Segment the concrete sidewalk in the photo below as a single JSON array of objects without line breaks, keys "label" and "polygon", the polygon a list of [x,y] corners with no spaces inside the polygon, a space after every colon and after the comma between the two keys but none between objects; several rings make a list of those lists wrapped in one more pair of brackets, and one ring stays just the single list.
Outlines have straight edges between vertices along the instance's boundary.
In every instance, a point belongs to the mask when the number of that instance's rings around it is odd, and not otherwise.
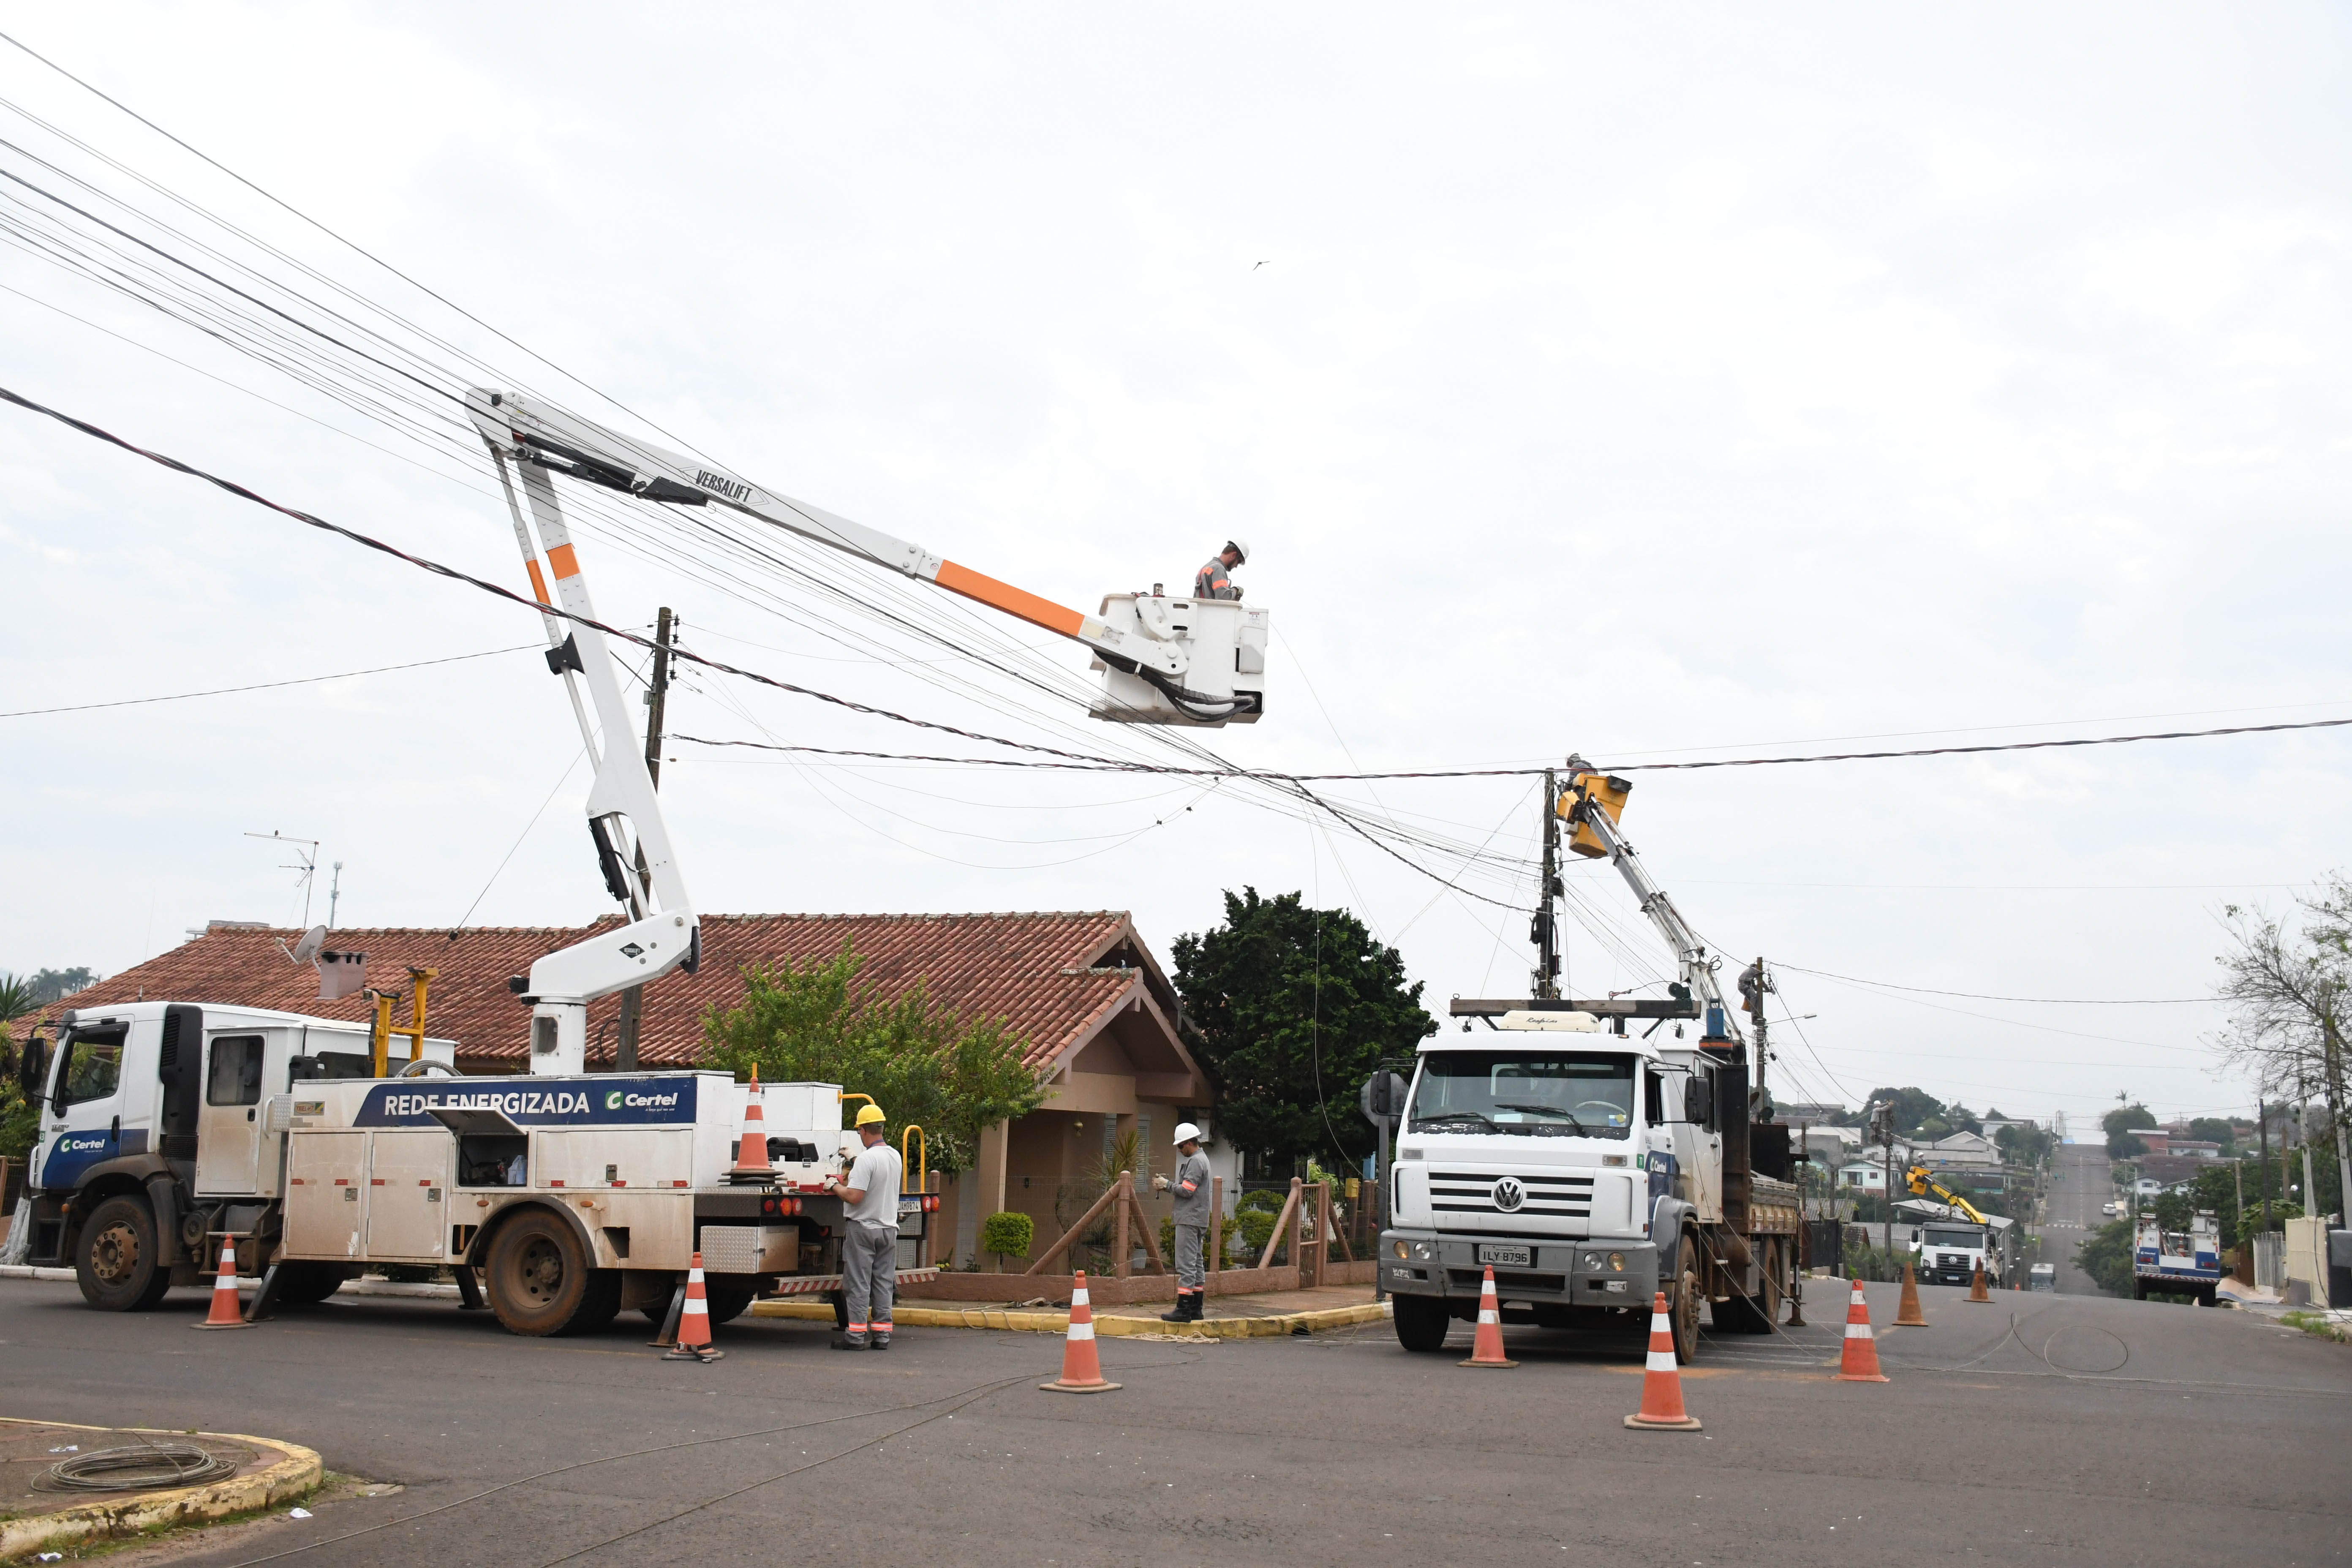
[{"label": "concrete sidewalk", "polygon": [[[126,1537],[175,1525],[203,1523],[304,1497],[319,1486],[323,1473],[319,1454],[291,1443],[236,1435],[100,1427],[0,1417],[0,1559],[16,1560],[40,1551],[62,1551],[85,1542]],[[95,1494],[37,1489],[34,1482],[58,1460],[104,1448],[136,1447],[164,1439],[194,1442],[208,1453],[237,1466],[236,1474],[199,1486]]]}]

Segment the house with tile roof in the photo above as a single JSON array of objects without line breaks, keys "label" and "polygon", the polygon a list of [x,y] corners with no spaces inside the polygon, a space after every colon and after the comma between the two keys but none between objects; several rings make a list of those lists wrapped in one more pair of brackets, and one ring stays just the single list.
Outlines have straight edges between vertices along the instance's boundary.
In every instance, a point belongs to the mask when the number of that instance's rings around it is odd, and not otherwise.
[{"label": "house with tile roof", "polygon": [[[741,1003],[744,968],[754,963],[828,959],[848,943],[866,961],[860,976],[888,999],[924,981],[933,999],[968,1018],[998,1018],[1027,1042],[1026,1059],[1049,1089],[1045,1107],[984,1134],[977,1167],[949,1185],[937,1234],[961,1263],[974,1257],[981,1217],[1006,1208],[1032,1215],[1040,1248],[1060,1235],[1067,1192],[1120,1132],[1136,1131],[1146,1155],[1138,1185],[1149,1193],[1148,1170],[1171,1164],[1165,1134],[1181,1120],[1206,1121],[1212,1089],[1177,1035],[1177,994],[1123,910],[933,915],[703,915],[698,973],[669,973],[645,988],[637,1064],[643,1069],[692,1066],[699,1057],[704,1013]],[[610,918],[588,928],[345,929],[331,932],[331,949],[365,953],[367,984],[407,995],[410,968],[433,968],[426,1027],[433,1036],[457,1041],[458,1068],[470,1075],[527,1071],[530,1012],[507,985],[541,956],[583,940]],[[360,1022],[372,1015],[363,994],[320,1001],[319,971],[287,953],[299,931],[217,921],[184,944],[91,985],[47,1011],[150,999],[247,1005]],[[620,999],[615,995],[591,1005],[588,1070],[614,1070]],[[408,1020],[405,1001],[395,1005],[395,1022]]]}]

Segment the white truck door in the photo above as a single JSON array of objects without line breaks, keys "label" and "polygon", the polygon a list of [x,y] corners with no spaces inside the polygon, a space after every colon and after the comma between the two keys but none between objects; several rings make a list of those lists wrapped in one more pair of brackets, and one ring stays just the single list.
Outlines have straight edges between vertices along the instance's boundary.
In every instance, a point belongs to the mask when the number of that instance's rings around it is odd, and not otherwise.
[{"label": "white truck door", "polygon": [[288,1188],[285,1213],[286,1248],[289,1256],[311,1259],[359,1259],[366,1235],[368,1182],[365,1131],[338,1130],[296,1132],[288,1137]]},{"label": "white truck door", "polygon": [[370,1258],[443,1262],[448,1242],[447,1194],[455,1149],[455,1138],[440,1126],[419,1130],[378,1130],[369,1134],[369,1186],[364,1201],[367,1213],[363,1254]]},{"label": "white truck door", "polygon": [[[124,1059],[133,1026],[123,1021],[78,1026],[68,1033],[53,1073],[47,1138],[37,1175],[40,1185],[51,1192],[70,1191],[89,1168],[121,1153],[122,1080]],[[160,1033],[160,1024],[150,1022],[143,1027]]]},{"label": "white truck door", "polygon": [[198,1142],[195,1191],[200,1194],[244,1195],[256,1193],[263,1131],[259,1120],[266,1036],[258,1032],[214,1035],[205,1044],[202,1095],[197,1116]]}]

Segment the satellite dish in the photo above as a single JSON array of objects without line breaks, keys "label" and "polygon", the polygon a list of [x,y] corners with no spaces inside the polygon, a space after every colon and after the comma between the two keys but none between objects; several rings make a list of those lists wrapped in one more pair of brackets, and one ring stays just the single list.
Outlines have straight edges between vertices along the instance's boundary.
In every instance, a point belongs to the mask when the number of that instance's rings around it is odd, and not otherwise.
[{"label": "satellite dish", "polygon": [[328,933],[327,926],[320,924],[310,929],[300,937],[289,953],[292,959],[297,964],[312,961],[322,949]]}]

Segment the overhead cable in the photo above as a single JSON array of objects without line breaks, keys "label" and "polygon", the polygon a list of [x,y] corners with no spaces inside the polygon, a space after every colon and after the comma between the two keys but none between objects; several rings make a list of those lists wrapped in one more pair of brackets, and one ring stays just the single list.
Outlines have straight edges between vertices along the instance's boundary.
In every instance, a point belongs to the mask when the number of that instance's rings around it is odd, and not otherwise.
[{"label": "overhead cable", "polygon": [[525,651],[545,651],[542,644],[529,644],[517,647],[351,671],[168,695],[1,712],[0,719],[85,711],[270,689],[460,662]]}]

